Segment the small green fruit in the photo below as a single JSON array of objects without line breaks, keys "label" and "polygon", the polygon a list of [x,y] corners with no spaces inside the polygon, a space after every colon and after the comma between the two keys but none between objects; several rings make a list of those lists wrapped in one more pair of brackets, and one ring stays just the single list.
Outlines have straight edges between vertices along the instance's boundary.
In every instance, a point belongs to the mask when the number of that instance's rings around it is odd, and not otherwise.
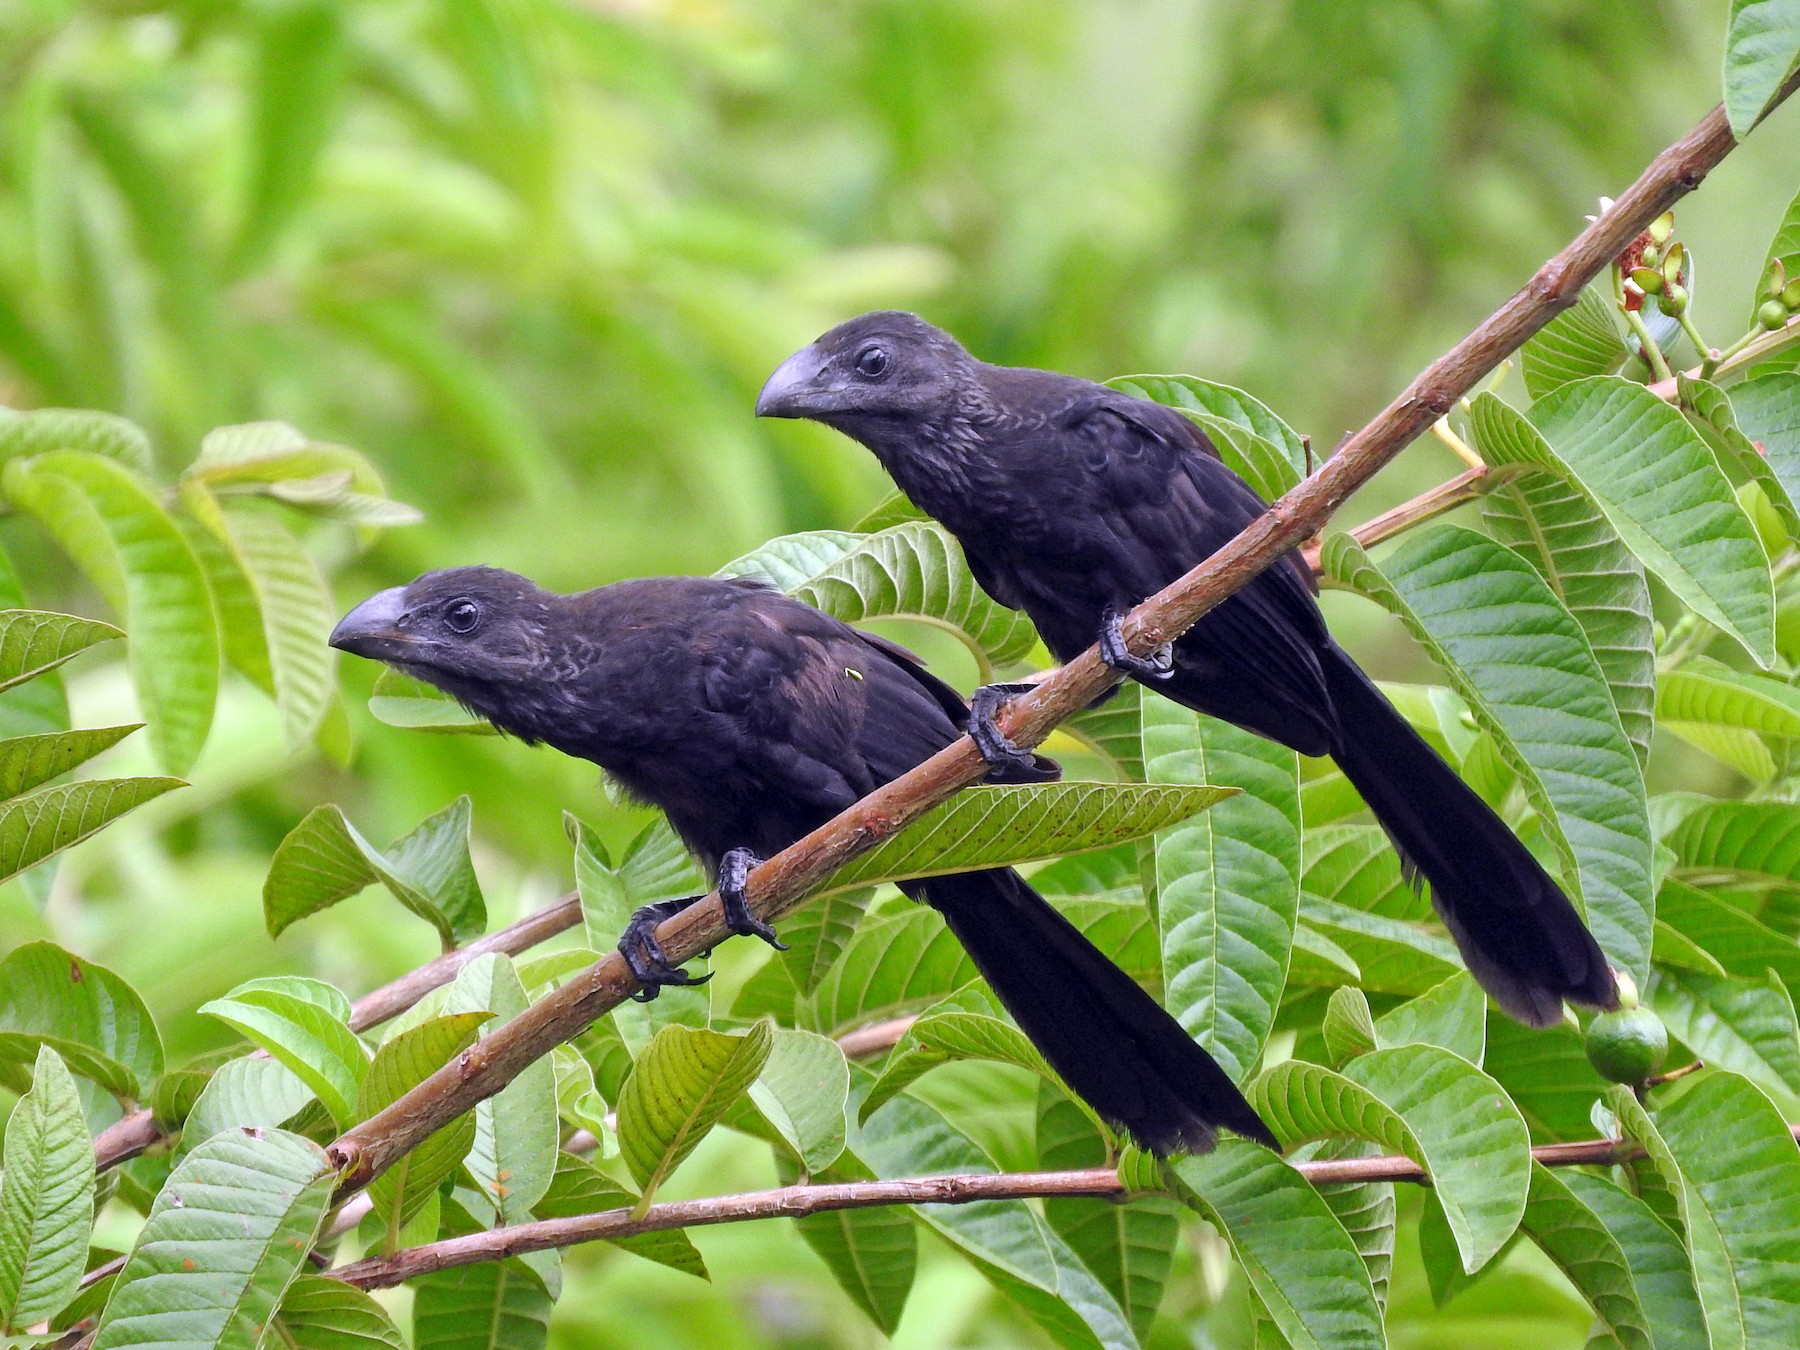
[{"label": "small green fruit", "polygon": [[1597,1015],[1589,1025],[1584,1046],[1588,1060],[1602,1077],[1614,1082],[1633,1085],[1641,1084],[1660,1069],[1667,1054],[1669,1037],[1660,1019],[1650,1008],[1636,1007]]},{"label": "small green fruit", "polygon": [[1782,327],[1786,324],[1788,317],[1787,307],[1778,299],[1771,299],[1760,306],[1757,312],[1758,323],[1764,328],[1771,331]]}]

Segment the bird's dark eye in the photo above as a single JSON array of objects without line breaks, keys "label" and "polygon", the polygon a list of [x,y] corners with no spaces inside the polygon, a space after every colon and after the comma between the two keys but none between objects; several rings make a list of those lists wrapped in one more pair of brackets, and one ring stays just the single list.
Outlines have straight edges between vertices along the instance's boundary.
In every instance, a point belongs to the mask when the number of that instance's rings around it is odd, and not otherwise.
[{"label": "bird's dark eye", "polygon": [[870,345],[857,354],[855,368],[858,374],[869,379],[878,379],[887,372],[890,363],[888,354],[884,348],[878,345]]},{"label": "bird's dark eye", "polygon": [[477,627],[481,617],[481,609],[477,603],[467,598],[459,598],[449,603],[444,612],[444,622],[453,631],[460,634],[470,633]]}]

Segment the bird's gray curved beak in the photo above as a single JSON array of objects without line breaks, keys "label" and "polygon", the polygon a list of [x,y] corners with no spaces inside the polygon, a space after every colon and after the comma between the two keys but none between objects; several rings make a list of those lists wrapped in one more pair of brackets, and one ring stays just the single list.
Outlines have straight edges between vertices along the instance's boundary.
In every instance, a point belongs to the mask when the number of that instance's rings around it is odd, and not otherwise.
[{"label": "bird's gray curved beak", "polygon": [[351,610],[335,627],[328,640],[333,648],[378,660],[387,660],[414,644],[412,637],[400,629],[399,622],[406,612],[405,587],[394,587],[376,593]]},{"label": "bird's gray curved beak", "polygon": [[799,418],[808,416],[819,409],[817,400],[820,393],[817,382],[824,367],[824,359],[815,345],[804,348],[789,357],[769,378],[759,394],[755,409],[758,417]]}]

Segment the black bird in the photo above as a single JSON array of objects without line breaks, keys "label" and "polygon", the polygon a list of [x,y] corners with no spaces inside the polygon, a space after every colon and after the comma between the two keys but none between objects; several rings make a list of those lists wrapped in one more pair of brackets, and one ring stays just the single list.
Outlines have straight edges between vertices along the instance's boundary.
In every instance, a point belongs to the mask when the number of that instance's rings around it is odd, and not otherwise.
[{"label": "black bird", "polygon": [[[564,597],[509,572],[474,566],[432,573],[369,598],[337,624],[331,645],[387,664],[448,693],[505,732],[596,763],[630,794],[661,809],[717,882],[731,928],[775,943],[775,933],[746,909],[743,883],[760,858],[778,851],[963,735],[970,715],[962,699],[903,649],[752,581],[668,577],[627,581]],[[1100,1114],[1156,1153],[1206,1150],[1221,1126],[1273,1148],[1277,1141],[1217,1063],[1174,1019],[1013,871],[1005,868],[906,882],[901,889],[939,911],[1017,1023],[1067,1083]],[[650,998],[664,984],[693,982],[668,964],[652,933],[658,922],[694,901],[689,898],[639,910],[620,941],[621,950]],[[1054,762],[1026,755],[990,775],[1002,781],[1056,777]]]},{"label": "black bird", "polygon": [[[1563,999],[1610,1009],[1618,1001],[1613,972],[1573,906],[1529,850],[1407,723],[1328,633],[1315,600],[1315,580],[1293,553],[1204,616],[1174,647],[1139,659],[1122,644],[1119,616],[1218,550],[1266,509],[1266,503],[1222,461],[1200,427],[1175,410],[1061,373],[983,364],[944,332],[907,313],[877,312],[843,323],[788,359],[764,386],[755,411],[763,416],[813,419],[837,429],[871,449],[909,499],[958,537],[977,582],[999,603],[1028,613],[1053,654],[1066,661],[1097,641],[1108,664],[1174,700],[1313,756],[1331,755],[1393,840],[1409,875],[1423,874],[1436,908],[1480,984],[1517,1020],[1542,1028],[1561,1020]],[[992,763],[1021,754],[991,724],[991,711],[1012,689],[995,685],[975,695],[976,740]]]}]

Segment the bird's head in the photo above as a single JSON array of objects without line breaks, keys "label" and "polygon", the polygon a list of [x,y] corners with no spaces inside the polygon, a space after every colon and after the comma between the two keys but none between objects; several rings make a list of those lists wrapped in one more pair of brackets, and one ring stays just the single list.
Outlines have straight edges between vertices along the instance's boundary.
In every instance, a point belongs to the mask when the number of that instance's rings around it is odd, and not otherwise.
[{"label": "bird's head", "polygon": [[756,405],[757,416],[816,419],[874,446],[885,426],[916,428],[964,411],[963,405],[979,386],[979,364],[953,337],[909,313],[881,310],[842,323],[787,359],[764,384]]},{"label": "bird's head", "polygon": [[464,567],[426,573],[408,585],[380,591],[354,608],[339,622],[328,640],[334,648],[381,662],[452,695],[475,711],[492,719],[540,667],[547,651],[552,606],[559,598],[514,573],[487,567]]}]

